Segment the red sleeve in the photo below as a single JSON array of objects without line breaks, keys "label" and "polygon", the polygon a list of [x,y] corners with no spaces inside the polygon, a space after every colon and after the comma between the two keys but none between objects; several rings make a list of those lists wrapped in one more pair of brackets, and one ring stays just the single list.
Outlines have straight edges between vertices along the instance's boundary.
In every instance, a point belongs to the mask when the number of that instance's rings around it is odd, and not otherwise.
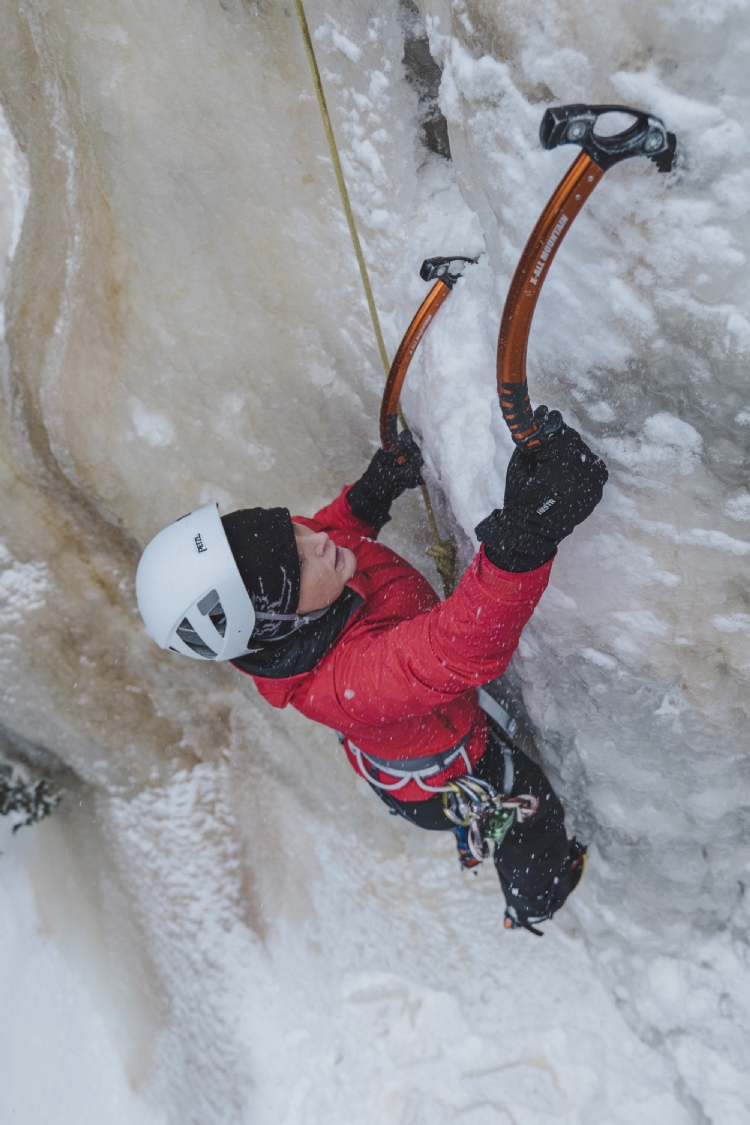
[{"label": "red sleeve", "polygon": [[354,721],[373,724],[427,714],[473,687],[487,683],[505,671],[525,626],[548,583],[552,560],[535,571],[519,574],[501,571],[490,563],[481,549],[452,596],[429,611],[382,629],[355,631],[351,639],[344,639],[336,651],[334,673],[336,695],[341,705]]},{"label": "red sleeve", "polygon": [[315,513],[311,520],[322,530],[341,530],[349,532],[353,532],[371,539],[377,539],[378,532],[365,522],[357,518],[353,513],[349,505],[346,494],[352,484],[347,484],[336,499]]}]

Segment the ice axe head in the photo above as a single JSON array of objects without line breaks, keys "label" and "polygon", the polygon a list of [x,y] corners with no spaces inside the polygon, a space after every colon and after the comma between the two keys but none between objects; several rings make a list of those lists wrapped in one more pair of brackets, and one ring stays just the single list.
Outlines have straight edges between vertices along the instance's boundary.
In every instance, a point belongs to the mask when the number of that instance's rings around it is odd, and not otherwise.
[{"label": "ice axe head", "polygon": [[462,256],[453,256],[449,257],[437,256],[424,261],[420,269],[420,277],[425,281],[442,280],[451,290],[464,271],[461,267],[453,263],[467,263],[476,264],[476,259]]},{"label": "ice axe head", "polygon": [[[549,150],[565,144],[577,144],[604,171],[624,160],[637,156],[645,156],[655,163],[660,172],[669,172],[673,164],[676,146],[675,135],[667,132],[661,119],[629,106],[572,104],[547,109],[541,123],[539,136],[543,147]],[[622,131],[610,136],[596,133],[597,120],[611,113],[624,114],[636,119]]]}]

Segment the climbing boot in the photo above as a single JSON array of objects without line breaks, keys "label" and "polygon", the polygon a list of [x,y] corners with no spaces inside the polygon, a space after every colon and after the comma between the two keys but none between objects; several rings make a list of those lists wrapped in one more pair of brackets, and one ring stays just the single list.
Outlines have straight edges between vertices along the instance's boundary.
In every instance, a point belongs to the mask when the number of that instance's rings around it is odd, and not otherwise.
[{"label": "climbing boot", "polygon": [[586,847],[574,838],[570,842],[570,847],[568,857],[546,892],[538,896],[524,896],[516,891],[501,878],[501,883],[506,902],[504,925],[507,929],[525,928],[538,936],[543,936],[542,931],[536,928],[538,924],[551,918],[560,908],[579,883],[585,870],[587,855]]}]

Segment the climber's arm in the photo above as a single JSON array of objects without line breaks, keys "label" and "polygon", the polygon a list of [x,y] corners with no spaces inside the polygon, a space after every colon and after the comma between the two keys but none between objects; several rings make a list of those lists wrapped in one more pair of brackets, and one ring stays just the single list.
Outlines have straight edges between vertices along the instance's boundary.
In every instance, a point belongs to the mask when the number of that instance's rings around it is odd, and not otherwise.
[{"label": "climber's arm", "polygon": [[334,679],[337,702],[354,721],[364,723],[393,722],[427,713],[474,687],[488,682],[505,671],[524,627],[548,583],[551,561],[534,571],[523,574],[504,573],[490,563],[482,549],[464,575],[453,595],[427,612],[389,626],[381,626],[342,641],[335,653]]},{"label": "climber's arm", "polygon": [[593,511],[600,499],[608,475],[605,465],[560,418],[555,437],[533,455],[516,448],[507,472],[504,509],[495,511],[475,529],[483,547],[451,597],[424,614],[360,636],[351,644],[342,643],[336,657],[336,695],[353,718],[366,722],[390,721],[426,713],[451,698],[504,672],[526,624],[547,584],[557,544]]}]

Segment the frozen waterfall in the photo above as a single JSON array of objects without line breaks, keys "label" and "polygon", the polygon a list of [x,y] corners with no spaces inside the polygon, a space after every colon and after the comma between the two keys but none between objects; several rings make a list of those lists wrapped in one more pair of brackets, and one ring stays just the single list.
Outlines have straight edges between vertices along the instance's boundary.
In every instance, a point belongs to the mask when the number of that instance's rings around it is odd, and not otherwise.
[{"label": "frozen waterfall", "polygon": [[[50,777],[65,795],[54,817],[15,834],[0,820],[0,1118],[19,1125],[454,1125],[744,1125],[750,1116],[748,729],[750,661],[750,319],[748,269],[750,248],[749,7],[747,0],[613,0],[591,3],[460,0],[306,1],[306,9],[390,354],[426,291],[417,271],[424,256],[452,252],[479,256],[423,342],[406,383],[404,410],[423,445],[442,528],[456,534],[463,566],[474,552],[473,526],[500,502],[511,445],[495,395],[494,351],[502,302],[525,239],[574,150],[542,151],[536,133],[546,105],[575,102],[636,104],[658,114],[678,137],[677,169],[667,177],[640,160],[612,169],[587,205],[551,269],[533,326],[528,362],[532,399],[560,408],[610,464],[610,482],[597,513],[564,544],[514,662],[547,768],[592,856],[584,882],[540,940],[501,930],[503,904],[494,871],[459,873],[452,841],[396,823],[349,769],[334,735],[290,711],[272,711],[232,668],[199,665],[155,649],[134,606],[138,551],[161,526],[199,505],[284,505],[308,515],[359,474],[375,448],[383,377],[292,4],[261,0],[80,0],[3,0],[0,4],[0,484],[0,762]],[[419,498],[399,500],[385,539],[436,582]]]}]

